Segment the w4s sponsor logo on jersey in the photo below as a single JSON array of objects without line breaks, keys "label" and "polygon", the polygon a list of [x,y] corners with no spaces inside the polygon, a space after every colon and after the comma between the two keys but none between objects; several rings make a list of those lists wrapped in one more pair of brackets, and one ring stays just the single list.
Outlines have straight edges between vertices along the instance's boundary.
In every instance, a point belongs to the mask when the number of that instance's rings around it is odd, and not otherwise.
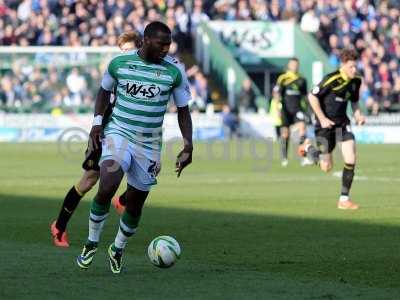
[{"label": "w4s sponsor logo on jersey", "polygon": [[140,96],[149,99],[153,98],[159,95],[161,91],[161,90],[157,85],[153,84],[147,84],[133,83],[127,82],[126,85],[126,93],[131,96],[134,97]]}]

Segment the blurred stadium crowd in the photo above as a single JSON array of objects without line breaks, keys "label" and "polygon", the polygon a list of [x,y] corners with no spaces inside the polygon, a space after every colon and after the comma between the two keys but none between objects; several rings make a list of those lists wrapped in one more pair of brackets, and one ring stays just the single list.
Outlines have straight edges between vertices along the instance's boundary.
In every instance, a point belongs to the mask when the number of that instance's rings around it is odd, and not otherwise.
[{"label": "blurred stadium crowd", "polygon": [[[338,50],[343,47],[354,46],[361,54],[359,69],[364,79],[361,94],[361,99],[371,115],[382,112],[400,111],[400,10],[399,0],[233,0],[204,1],[200,0],[189,1],[177,0],[106,0],[102,1],[92,0],[77,1],[73,0],[0,0],[0,45],[16,45],[20,46],[39,45],[87,46],[116,45],[117,36],[124,31],[135,29],[142,32],[147,22],[163,19],[172,30],[174,43],[171,48],[171,54],[190,52],[192,36],[197,26],[201,21],[214,20],[264,20],[268,21],[287,20],[300,23],[301,29],[313,33],[328,54],[332,64],[338,66]],[[91,107],[100,76],[99,71],[94,69],[86,70],[75,68],[60,71],[54,67],[48,70],[32,68],[28,72],[17,68],[3,72],[0,84],[0,104],[11,109],[31,101],[38,109],[51,109],[55,107]],[[193,109],[203,110],[210,101],[210,93],[207,79],[196,66],[188,70],[195,98]]]}]

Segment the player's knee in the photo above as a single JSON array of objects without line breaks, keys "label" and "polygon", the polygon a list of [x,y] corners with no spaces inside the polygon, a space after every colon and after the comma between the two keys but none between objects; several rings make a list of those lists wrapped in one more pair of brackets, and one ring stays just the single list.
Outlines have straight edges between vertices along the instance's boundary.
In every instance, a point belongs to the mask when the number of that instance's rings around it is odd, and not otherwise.
[{"label": "player's knee", "polygon": [[128,190],[127,197],[129,197],[132,199],[127,199],[126,211],[133,217],[140,217],[144,203],[150,191],[146,191],[137,189],[130,185],[128,185]]},{"label": "player's knee", "polygon": [[84,183],[85,187],[87,190],[88,191],[92,189],[95,184],[96,184],[98,180],[98,176],[93,176],[86,178],[86,179]]},{"label": "player's knee", "polygon": [[118,188],[118,184],[116,184],[113,182],[104,182],[99,186],[98,195],[101,197],[108,198],[112,197],[112,196]]},{"label": "player's knee", "polygon": [[84,176],[79,183],[78,187],[80,192],[84,194],[91,190],[93,187],[97,182],[99,177],[98,172],[94,172],[94,170],[91,174],[90,172],[84,174]]},{"label": "player's knee", "polygon": [[79,192],[82,194],[86,194],[90,189],[91,188],[87,186],[86,182],[81,182],[78,187]]},{"label": "player's knee", "polygon": [[352,157],[348,158],[344,161],[345,165],[354,166],[356,165],[356,159],[355,157]]},{"label": "player's knee", "polygon": [[345,164],[354,165],[356,164],[356,155],[354,151],[347,149],[343,153],[343,159]]},{"label": "player's knee", "polygon": [[87,186],[87,184],[86,179],[82,179],[84,180],[81,180],[77,186],[76,186],[78,191],[82,194],[86,194],[90,189],[91,188]]}]

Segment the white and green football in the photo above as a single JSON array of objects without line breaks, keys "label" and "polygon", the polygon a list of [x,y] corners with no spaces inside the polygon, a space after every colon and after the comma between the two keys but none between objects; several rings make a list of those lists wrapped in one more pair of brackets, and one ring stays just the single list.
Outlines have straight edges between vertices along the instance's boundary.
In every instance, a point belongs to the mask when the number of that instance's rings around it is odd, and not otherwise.
[{"label": "white and green football", "polygon": [[170,236],[159,236],[152,240],[148,247],[148,256],[152,264],[158,267],[163,268],[168,268],[174,265],[179,258],[180,258],[181,252],[180,246],[178,242],[174,238]]}]

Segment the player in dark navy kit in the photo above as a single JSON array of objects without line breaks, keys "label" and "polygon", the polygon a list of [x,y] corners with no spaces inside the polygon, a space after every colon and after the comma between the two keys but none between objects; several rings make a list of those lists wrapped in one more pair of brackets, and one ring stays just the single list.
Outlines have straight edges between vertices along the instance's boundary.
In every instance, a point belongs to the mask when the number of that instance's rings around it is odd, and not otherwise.
[{"label": "player in dark navy kit", "polygon": [[[85,153],[85,159],[82,165],[84,172],[81,178],[77,184],[70,188],[66,195],[57,219],[53,221],[50,227],[54,245],[60,247],[69,247],[69,243],[66,229],[68,222],[80,201],[81,198],[89,191],[90,191],[97,182],[99,178],[99,162],[102,152],[101,148],[96,148],[91,145],[89,140],[88,148]],[[122,52],[130,51],[141,46],[142,40],[140,34],[134,31],[129,31],[121,34],[118,39],[118,46]],[[118,198],[113,203],[120,215],[124,208],[122,204],[123,204],[125,192]],[[102,126],[104,127],[112,113],[113,105],[111,104],[106,109],[102,122]]]},{"label": "player in dark navy kit", "polygon": [[289,60],[287,67],[287,71],[279,76],[275,87],[273,91],[279,93],[281,101],[281,119],[282,121],[280,129],[281,152],[282,166],[287,166],[288,162],[288,149],[290,133],[290,127],[293,125],[297,127],[300,136],[299,145],[303,144],[306,138],[306,114],[303,105],[307,96],[307,83],[305,78],[298,73],[299,65],[298,59],[294,57]]},{"label": "player in dark navy kit", "polygon": [[349,102],[351,104],[353,115],[357,125],[364,125],[365,119],[360,110],[358,102],[361,83],[361,78],[356,75],[356,68],[357,54],[354,50],[348,49],[343,49],[340,56],[341,62],[341,67],[336,71],[325,76],[319,85],[315,86],[309,95],[309,102],[316,116],[315,133],[317,146],[316,148],[306,141],[301,152],[314,162],[319,164],[322,170],[326,172],[330,171],[333,165],[332,154],[337,142],[341,142],[341,149],[344,162],[344,167],[342,175],[342,183],[341,194],[337,206],[340,209],[359,209],[358,205],[351,201],[349,197],[350,189],[353,181],[356,158],[355,139],[350,127],[350,121],[347,115],[347,107]]}]

